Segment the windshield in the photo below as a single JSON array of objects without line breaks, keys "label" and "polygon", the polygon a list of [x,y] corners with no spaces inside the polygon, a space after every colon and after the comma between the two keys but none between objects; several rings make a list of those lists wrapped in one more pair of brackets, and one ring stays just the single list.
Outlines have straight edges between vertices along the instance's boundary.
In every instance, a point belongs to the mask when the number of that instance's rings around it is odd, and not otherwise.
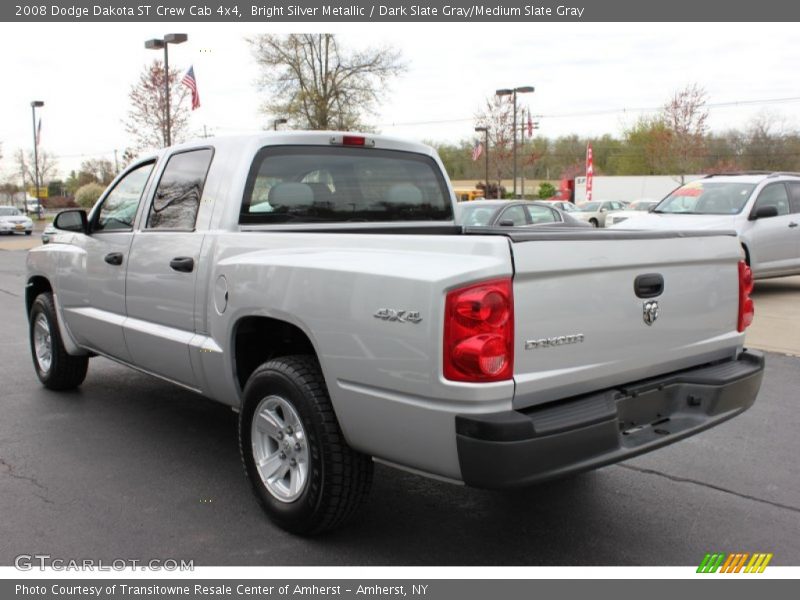
[{"label": "windshield", "polygon": [[18,209],[11,207],[0,207],[0,216],[17,216],[21,214]]},{"label": "windshield", "polygon": [[582,212],[597,212],[601,206],[601,202],[589,202],[582,205],[577,209]]},{"label": "windshield", "polygon": [[738,214],[744,207],[755,186],[749,183],[717,182],[701,180],[689,183],[677,189],[662,201],[654,211],[658,213],[691,214],[712,214],[723,215]]},{"label": "windshield", "polygon": [[569,202],[564,202],[557,205],[558,208],[565,212],[572,212],[580,210],[573,204]]},{"label": "windshield", "polygon": [[467,226],[488,226],[490,223],[495,212],[494,208],[483,206],[462,206],[459,211],[460,213],[460,224]]},{"label": "windshield", "polygon": [[257,155],[251,169],[241,209],[240,223],[301,223],[411,221],[444,221],[452,219],[452,199],[440,170],[433,158],[417,153],[352,147],[275,146],[263,148]]}]

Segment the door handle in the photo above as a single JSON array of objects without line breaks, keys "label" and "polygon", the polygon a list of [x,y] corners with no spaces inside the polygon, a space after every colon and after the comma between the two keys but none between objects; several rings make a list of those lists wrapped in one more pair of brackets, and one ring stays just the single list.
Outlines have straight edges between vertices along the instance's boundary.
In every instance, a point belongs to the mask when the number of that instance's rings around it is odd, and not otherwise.
[{"label": "door handle", "polygon": [[636,277],[634,283],[634,293],[640,298],[651,298],[660,295],[664,289],[664,280],[663,276],[657,273],[653,273],[649,274],[643,274]]},{"label": "door handle", "polygon": [[798,223],[796,222],[790,222],[788,226],[790,228],[794,228],[798,226]]},{"label": "door handle", "polygon": [[118,252],[113,252],[108,254],[104,257],[104,261],[109,264],[117,266],[123,264],[123,254]]},{"label": "door handle", "polygon": [[181,272],[192,272],[194,267],[194,259],[191,257],[174,257],[170,262],[170,266],[173,270]]}]

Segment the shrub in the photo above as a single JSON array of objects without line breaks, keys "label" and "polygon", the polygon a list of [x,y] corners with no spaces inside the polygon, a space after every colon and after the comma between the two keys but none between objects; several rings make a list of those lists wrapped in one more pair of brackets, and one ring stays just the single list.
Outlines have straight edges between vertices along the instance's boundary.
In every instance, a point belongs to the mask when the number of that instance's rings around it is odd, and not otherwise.
[{"label": "shrub", "polygon": [[103,186],[96,183],[89,183],[82,186],[76,190],[75,197],[75,202],[81,207],[88,209],[92,208],[104,190]]},{"label": "shrub", "polygon": [[538,194],[539,199],[546,199],[551,197],[555,195],[556,191],[555,187],[551,183],[543,182],[539,185]]}]

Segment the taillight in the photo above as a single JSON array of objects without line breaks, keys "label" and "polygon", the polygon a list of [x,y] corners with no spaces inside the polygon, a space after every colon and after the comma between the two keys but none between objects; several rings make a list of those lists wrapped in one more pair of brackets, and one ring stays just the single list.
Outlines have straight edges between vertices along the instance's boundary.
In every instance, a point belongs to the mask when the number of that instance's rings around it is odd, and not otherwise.
[{"label": "taillight", "polygon": [[475,382],[486,382],[510,379],[513,373],[513,303],[512,282],[509,278],[489,281],[454,290],[447,294],[445,306],[444,337],[444,377],[449,380]]},{"label": "taillight", "polygon": [[743,260],[738,263],[739,283],[739,303],[738,308],[737,331],[742,332],[751,324],[754,316],[754,303],[750,296],[753,288],[753,279],[751,269]]},{"label": "taillight", "polygon": [[343,145],[358,146],[364,146],[366,143],[366,138],[362,136],[345,135],[342,139]]}]

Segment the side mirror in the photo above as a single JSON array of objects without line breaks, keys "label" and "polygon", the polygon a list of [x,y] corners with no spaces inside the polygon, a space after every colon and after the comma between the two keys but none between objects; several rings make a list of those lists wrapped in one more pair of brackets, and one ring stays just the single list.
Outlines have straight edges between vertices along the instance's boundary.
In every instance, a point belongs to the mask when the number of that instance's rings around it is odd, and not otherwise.
[{"label": "side mirror", "polygon": [[68,210],[58,213],[53,221],[53,225],[56,229],[84,234],[88,233],[88,219],[86,211],[82,209],[75,209],[73,210]]},{"label": "side mirror", "polygon": [[514,221],[509,219],[504,219],[499,221],[498,225],[502,227],[513,227],[514,225]]},{"label": "side mirror", "polygon": [[754,220],[774,217],[778,216],[778,210],[776,206],[772,205],[762,206],[756,209],[754,213],[752,214],[751,219]]}]

